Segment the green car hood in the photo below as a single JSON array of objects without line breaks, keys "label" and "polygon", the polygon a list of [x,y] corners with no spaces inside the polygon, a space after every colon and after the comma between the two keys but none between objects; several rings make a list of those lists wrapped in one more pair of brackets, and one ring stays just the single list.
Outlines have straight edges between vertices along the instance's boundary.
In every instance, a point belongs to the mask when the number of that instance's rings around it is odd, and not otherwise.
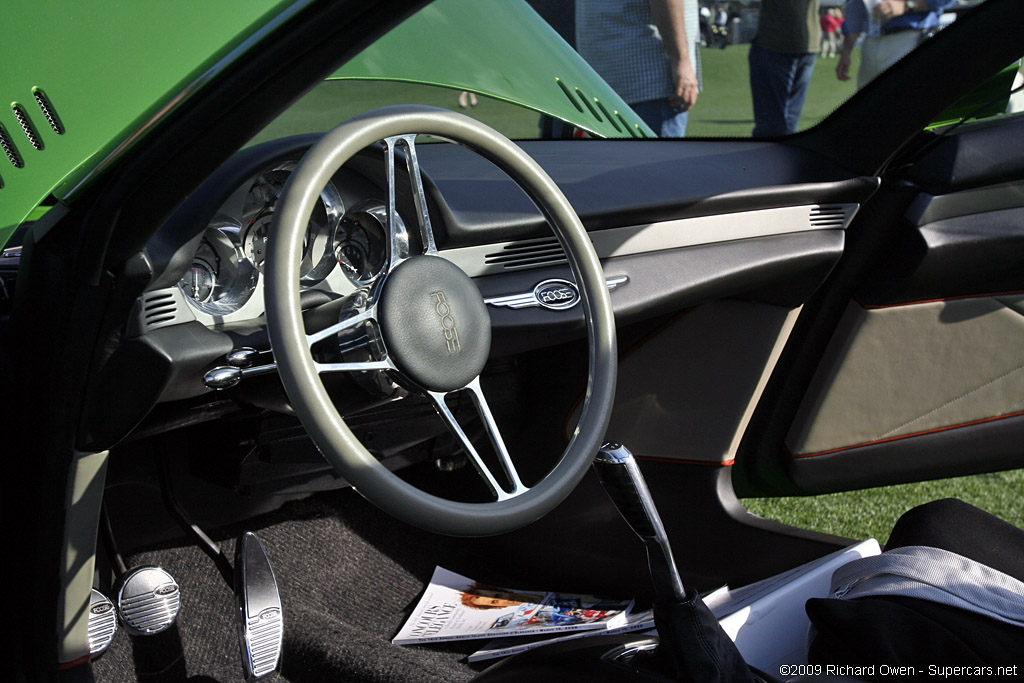
[{"label": "green car hood", "polygon": [[[314,0],[181,0],[171,3],[116,2],[67,3],[60,0],[39,0],[33,3],[9,3],[4,12],[5,39],[0,46],[0,91],[5,104],[0,109],[0,247],[23,221],[40,215],[38,207],[51,195],[68,204],[178,105],[197,95],[219,70],[236,60]],[[523,0],[435,0],[347,64],[331,78],[409,81],[470,90],[554,116],[599,137],[645,137],[654,135],[613,91]]]},{"label": "green car hood", "polygon": [[654,133],[632,110],[560,36],[522,0],[436,0],[362,52],[329,78],[334,79],[373,79],[429,84],[476,92],[559,118],[596,137],[655,137]]},{"label": "green car hood", "polygon": [[38,0],[32,3],[6,3],[4,13],[5,38],[0,47],[0,145],[0,245],[51,194],[67,202],[86,181],[91,180],[168,112],[202,89],[203,81],[235,58],[296,11],[294,0],[222,0],[215,3],[193,0],[161,3],[139,2],[66,2],[62,0]]}]

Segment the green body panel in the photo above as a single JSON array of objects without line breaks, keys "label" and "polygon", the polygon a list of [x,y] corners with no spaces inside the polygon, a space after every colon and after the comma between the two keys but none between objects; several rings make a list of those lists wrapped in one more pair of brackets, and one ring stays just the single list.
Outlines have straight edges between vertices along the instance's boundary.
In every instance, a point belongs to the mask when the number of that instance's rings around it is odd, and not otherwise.
[{"label": "green body panel", "polygon": [[[0,244],[51,193],[66,200],[84,178],[122,143],[130,140],[147,120],[185,99],[188,87],[296,0],[178,0],[174,2],[70,2],[63,0],[6,3],[3,14],[4,39],[0,45],[0,122],[24,167],[18,168],[0,153]],[[34,96],[37,89],[43,92],[57,114],[64,134],[53,131]],[[21,105],[42,149],[37,149],[26,136],[12,106]]]},{"label": "green body panel", "polygon": [[330,78],[389,80],[428,84],[475,92],[535,110],[562,120],[599,137],[656,137],[654,133],[633,111],[557,33],[523,0],[436,0],[359,54]]},{"label": "green body panel", "polygon": [[957,123],[966,117],[970,120],[979,120],[999,115],[1006,110],[1014,80],[1020,66],[1019,60],[962,98],[947,110],[941,113],[932,124],[926,128],[930,130]]},{"label": "green body panel", "polygon": [[[242,55],[250,43],[282,22],[310,0],[180,0],[168,3],[117,1],[76,3],[65,0],[41,0],[33,3],[10,3],[4,10],[5,39],[0,45],[0,101],[0,122],[20,161],[20,169],[0,154],[0,247],[24,220],[39,217],[38,207],[51,193],[64,203],[73,201],[79,190],[103,172],[108,162],[146,133],[148,126],[202,88],[204,76]],[[337,74],[338,78],[406,81],[469,90],[555,116],[597,136],[653,137],[653,132],[523,0],[437,0],[372,46]],[[63,133],[53,131],[33,94],[40,89],[56,112]],[[27,116],[41,150],[33,146],[11,108],[16,102]]]}]

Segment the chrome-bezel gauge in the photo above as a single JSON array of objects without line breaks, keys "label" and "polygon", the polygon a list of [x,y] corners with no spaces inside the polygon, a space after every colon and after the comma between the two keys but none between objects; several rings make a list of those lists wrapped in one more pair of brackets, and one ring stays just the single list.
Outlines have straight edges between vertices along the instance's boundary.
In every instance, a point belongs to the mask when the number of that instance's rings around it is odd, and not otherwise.
[{"label": "chrome-bezel gauge", "polygon": [[179,281],[179,285],[188,300],[201,310],[212,315],[225,315],[239,310],[252,296],[256,288],[259,274],[249,261],[243,257],[240,241],[240,229],[238,224],[219,215],[215,222],[218,227],[208,227],[193,259],[189,269]]},{"label": "chrome-bezel gauge", "polygon": [[383,203],[377,200],[366,200],[353,207],[342,219],[337,228],[334,249],[336,260],[349,281],[359,287],[373,282],[384,270],[388,261],[388,251],[387,210]]},{"label": "chrome-bezel gauge", "polygon": [[[331,181],[322,189],[309,221],[303,243],[303,251],[299,270],[301,285],[307,287],[319,284],[330,274],[335,264],[334,247],[336,230],[345,210],[339,190]],[[262,271],[274,211],[284,185],[296,165],[292,160],[277,166],[258,175],[250,187],[246,198],[242,217],[244,225],[242,242],[244,256],[256,270]]]},{"label": "chrome-bezel gauge", "polygon": [[188,298],[197,303],[207,303],[213,295],[216,282],[215,268],[203,259],[196,257],[186,273],[179,282],[179,286]]}]

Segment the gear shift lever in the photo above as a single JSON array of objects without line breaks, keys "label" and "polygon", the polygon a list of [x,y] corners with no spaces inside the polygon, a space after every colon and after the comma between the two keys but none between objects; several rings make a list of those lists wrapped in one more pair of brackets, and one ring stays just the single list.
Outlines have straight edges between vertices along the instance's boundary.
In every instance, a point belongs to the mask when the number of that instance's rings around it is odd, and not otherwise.
[{"label": "gear shift lever", "polygon": [[639,468],[630,451],[618,443],[608,442],[603,445],[594,461],[594,469],[614,504],[627,523],[645,544],[655,593],[654,617],[661,641],[656,654],[664,671],[678,680],[689,681],[752,682],[756,679],[731,640],[723,631],[696,591],[683,585],[674,562],[668,539],[661,520]]},{"label": "gear shift lever", "polygon": [[685,600],[685,590],[675,564],[667,535],[648,489],[637,464],[630,451],[620,444],[609,442],[603,445],[593,464],[599,479],[621,515],[645,545],[657,603],[679,602]]}]

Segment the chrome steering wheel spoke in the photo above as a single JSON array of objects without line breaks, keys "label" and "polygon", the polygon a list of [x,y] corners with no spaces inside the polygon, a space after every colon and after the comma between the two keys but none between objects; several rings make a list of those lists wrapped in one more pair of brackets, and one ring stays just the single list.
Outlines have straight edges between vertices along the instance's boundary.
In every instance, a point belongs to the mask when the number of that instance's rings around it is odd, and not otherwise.
[{"label": "chrome steering wheel spoke", "polygon": [[[313,334],[306,334],[306,343],[312,353],[313,346],[333,336],[356,330],[360,326],[371,324],[377,325],[377,305],[372,305],[368,309],[349,317],[345,318],[334,324]],[[388,370],[396,371],[396,367],[382,346],[382,357],[374,360],[327,362],[319,362],[314,358],[313,363],[317,373],[340,372],[354,372]]]},{"label": "chrome steering wheel spoke", "polygon": [[383,360],[325,363],[314,361],[314,366],[318,373],[339,372],[356,372],[386,370],[395,370],[394,365],[386,359]]},{"label": "chrome steering wheel spoke", "polygon": [[376,321],[376,308],[372,307],[356,315],[343,319],[336,323],[311,335],[306,335],[307,344],[310,348],[315,344],[331,336],[353,329],[362,324]]},{"label": "chrome steering wheel spoke", "polygon": [[[507,500],[526,493],[529,489],[521,481],[481,387],[479,377],[475,377],[465,388],[451,392],[427,392],[438,412],[452,433],[456,437],[475,468],[499,501]],[[464,391],[469,393],[504,474],[511,485],[510,491],[501,485],[491,471],[447,404],[446,398]]]},{"label": "chrome steering wheel spoke", "polygon": [[395,157],[397,149],[401,149],[404,155],[415,207],[422,254],[438,255],[428,210],[425,191],[417,154],[415,142],[416,134],[406,134],[383,139],[386,152],[386,167],[388,190],[387,211],[391,250],[388,271],[392,270],[399,264],[413,255],[411,250],[408,230],[397,216],[397,183]]}]

